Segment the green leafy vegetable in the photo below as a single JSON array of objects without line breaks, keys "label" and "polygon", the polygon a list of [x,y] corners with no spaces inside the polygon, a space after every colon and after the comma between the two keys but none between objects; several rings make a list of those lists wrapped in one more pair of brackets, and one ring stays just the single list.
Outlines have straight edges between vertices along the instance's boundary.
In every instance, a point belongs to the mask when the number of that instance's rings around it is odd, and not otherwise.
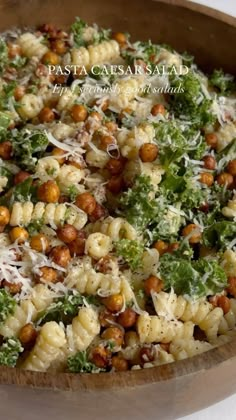
[{"label": "green leafy vegetable", "polygon": [[0,40],[0,76],[4,70],[5,67],[8,61],[8,50],[7,46],[5,42],[1,37]]},{"label": "green leafy vegetable", "polygon": [[157,213],[156,204],[154,200],[150,199],[150,195],[153,191],[153,187],[150,181],[150,177],[145,175],[141,175],[136,178],[134,185],[127,190],[129,191],[123,193],[120,199],[121,210],[124,215],[131,224],[140,230],[144,229],[155,217]]},{"label": "green leafy vegetable", "polygon": [[85,304],[85,302],[92,304],[96,304],[96,298],[93,296],[84,297],[79,293],[75,294],[69,294],[62,297],[58,299],[54,302],[44,311],[40,314],[37,321],[39,325],[46,322],[53,321],[59,322],[61,321],[66,324],[70,323],[72,320],[78,313],[79,308]]},{"label": "green leafy vegetable", "polygon": [[44,224],[45,224],[43,219],[35,219],[37,220],[33,220],[27,227],[27,231],[28,231],[30,235],[33,235],[39,232],[40,232],[40,231]]},{"label": "green leafy vegetable", "polygon": [[16,300],[4,289],[0,289],[0,323],[3,323],[8,317],[10,315],[13,313],[16,305]]},{"label": "green leafy vegetable", "polygon": [[171,286],[178,295],[186,294],[194,298],[198,298],[202,296],[215,295],[213,294],[219,293],[227,286],[227,278],[224,271],[215,260],[209,260],[201,258],[197,261],[188,261],[187,259],[179,258],[171,254],[164,254],[160,260],[160,271],[164,284],[165,290],[170,290]]},{"label": "green leafy vegetable", "polygon": [[121,239],[115,243],[116,253],[118,256],[122,257],[125,261],[130,267],[133,270],[137,269],[141,264],[141,258],[144,251],[144,245],[138,241],[126,239]]},{"label": "green leafy vegetable", "polygon": [[214,122],[216,118],[213,114],[211,109],[212,101],[206,98],[204,93],[198,76],[191,70],[185,75],[176,75],[174,74],[170,75],[170,87],[177,89],[181,84],[182,91],[177,94],[171,95],[171,99],[170,104],[172,109],[177,117],[186,120],[190,120],[192,124],[197,128],[200,128]]},{"label": "green leafy vegetable", "polygon": [[7,340],[0,346],[0,365],[4,365],[6,366],[13,367],[15,366],[18,359],[20,353],[23,352],[23,349],[20,342],[17,338],[13,337],[12,338],[5,339]]},{"label": "green leafy vegetable", "polygon": [[76,47],[84,46],[85,44],[85,42],[83,38],[83,33],[85,28],[88,27],[87,23],[78,17],[77,16],[75,21],[71,26],[71,32],[73,33],[74,39],[74,43]]},{"label": "green leafy vegetable", "polygon": [[219,221],[212,224],[211,226],[204,230],[203,237],[203,241],[204,245],[208,247],[212,247],[217,246],[217,247],[225,249],[230,242],[235,238],[236,234],[236,222],[234,222],[223,220],[225,221]]},{"label": "green leafy vegetable", "polygon": [[30,177],[28,177],[22,182],[16,185],[13,189],[11,200],[11,203],[18,202],[23,202],[32,201],[32,196],[36,195],[35,188],[33,185],[33,179]]},{"label": "green leafy vegetable", "polygon": [[209,80],[214,87],[218,89],[219,93],[223,95],[227,95],[231,93],[236,90],[236,85],[235,80],[233,75],[228,74],[224,73],[222,69],[218,70],[215,69],[209,79]]},{"label": "green leafy vegetable", "polygon": [[87,351],[80,351],[75,354],[75,355],[68,357],[67,364],[69,372],[74,373],[93,373],[101,371],[101,369],[97,368],[94,364],[88,361]]},{"label": "green leafy vegetable", "polygon": [[30,171],[34,171],[38,159],[42,156],[46,149],[48,145],[48,141],[47,137],[43,132],[39,131],[34,131],[30,132],[29,130],[25,130],[21,131],[14,131],[12,141],[13,146],[14,156],[17,160],[22,168]]}]

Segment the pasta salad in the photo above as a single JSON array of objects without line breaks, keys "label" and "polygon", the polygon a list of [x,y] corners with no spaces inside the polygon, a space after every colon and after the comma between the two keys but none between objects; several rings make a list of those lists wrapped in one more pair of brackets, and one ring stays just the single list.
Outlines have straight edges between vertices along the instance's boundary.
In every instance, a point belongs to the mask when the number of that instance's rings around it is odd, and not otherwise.
[{"label": "pasta salad", "polygon": [[46,24],[36,29],[10,30],[0,35],[0,352],[0,364],[35,371],[89,373],[123,371],[152,367],[194,356],[229,341],[235,336],[236,312],[236,88],[234,77],[219,70],[207,75],[201,72],[190,55],[178,53],[167,45],[141,41],[131,42],[128,34],[104,29],[77,18],[68,31]]}]

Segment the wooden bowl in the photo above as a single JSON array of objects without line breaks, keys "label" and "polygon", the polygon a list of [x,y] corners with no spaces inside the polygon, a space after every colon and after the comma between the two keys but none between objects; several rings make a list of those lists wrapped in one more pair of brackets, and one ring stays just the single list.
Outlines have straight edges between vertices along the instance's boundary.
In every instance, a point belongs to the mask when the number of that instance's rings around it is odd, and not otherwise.
[{"label": "wooden bowl", "polygon": [[[2,367],[0,371],[0,396],[1,406],[0,411],[2,419],[19,420],[53,419],[60,420],[68,418],[86,420],[90,419],[137,420],[159,418],[163,420],[177,418],[210,405],[234,393],[236,389],[236,340],[216,349],[190,359],[150,369],[111,374],[85,375],[37,373]],[[53,22],[60,25],[67,26],[73,21],[75,16],[79,16],[91,23],[96,22],[105,27],[110,27],[118,31],[129,31],[134,39],[145,40],[151,39],[155,42],[168,43],[180,51],[188,51],[196,56],[196,61],[205,71],[220,67],[235,74],[236,58],[235,42],[236,38],[236,19],[203,6],[181,0],[162,0],[158,1],[146,0],[117,0],[113,2],[109,0],[53,0],[0,0],[0,31],[13,26],[33,25],[48,22]]]}]

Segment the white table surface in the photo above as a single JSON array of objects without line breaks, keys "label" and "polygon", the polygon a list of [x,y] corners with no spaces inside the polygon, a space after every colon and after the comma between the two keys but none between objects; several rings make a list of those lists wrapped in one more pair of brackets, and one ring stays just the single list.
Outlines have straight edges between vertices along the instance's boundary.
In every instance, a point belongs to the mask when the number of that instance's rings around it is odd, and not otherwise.
[{"label": "white table surface", "polygon": [[[202,410],[188,416],[184,417],[178,420],[232,420],[236,419],[236,394],[204,410]],[[195,2],[209,6],[222,11],[236,17],[236,0],[196,0]]]}]

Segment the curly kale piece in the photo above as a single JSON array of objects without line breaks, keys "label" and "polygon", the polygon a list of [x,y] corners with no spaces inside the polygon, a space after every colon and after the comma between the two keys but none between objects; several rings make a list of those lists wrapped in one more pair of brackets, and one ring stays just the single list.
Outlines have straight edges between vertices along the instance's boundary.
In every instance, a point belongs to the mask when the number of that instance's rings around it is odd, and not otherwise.
[{"label": "curly kale piece", "polygon": [[222,220],[224,221],[219,221],[214,223],[203,231],[203,244],[208,247],[213,247],[215,246],[221,249],[226,249],[230,242],[235,238],[236,234],[236,222],[226,221],[228,220]]},{"label": "curly kale piece", "polygon": [[23,347],[22,347],[20,342],[17,338],[13,337],[12,338],[5,339],[7,340],[0,346],[0,365],[4,365],[6,366],[13,367],[15,366],[21,352],[23,352]]},{"label": "curly kale piece", "polygon": [[209,79],[213,87],[217,88],[218,92],[222,95],[226,95],[226,96],[230,94],[236,90],[236,84],[234,76],[230,74],[224,73],[222,69],[216,70],[218,69],[215,69]]},{"label": "curly kale piece", "polygon": [[5,42],[1,37],[0,40],[0,76],[4,70],[6,65],[7,65],[8,61],[8,50],[7,46]]},{"label": "curly kale piece", "polygon": [[2,323],[7,319],[9,315],[13,314],[16,304],[16,300],[4,289],[0,289],[0,323]]},{"label": "curly kale piece", "polygon": [[150,195],[153,191],[153,187],[150,181],[150,177],[145,175],[141,175],[136,178],[134,185],[121,195],[120,202],[121,213],[127,218],[128,222],[134,226],[141,231],[154,219],[157,214],[157,208],[156,203],[154,199],[150,199]]},{"label": "curly kale piece", "polygon": [[194,298],[198,298],[203,296],[214,295],[221,292],[227,286],[227,278],[225,272],[215,260],[210,260],[202,258],[196,261],[190,261],[171,254],[164,254],[160,259],[160,269],[161,277],[164,282],[164,286],[165,290],[169,290],[173,288],[176,294],[181,295],[186,294]]},{"label": "curly kale piece", "polygon": [[123,258],[125,262],[129,265],[132,270],[134,270],[140,267],[141,265],[141,258],[143,254],[144,250],[144,245],[140,242],[133,240],[125,239],[121,239],[115,243],[115,250],[117,255]]},{"label": "curly kale piece", "polygon": [[211,100],[206,98],[199,78],[194,71],[190,70],[186,75],[177,75],[173,74],[169,76],[170,84],[171,88],[178,88],[181,84],[181,93],[171,95],[170,104],[171,108],[174,112],[176,116],[184,120],[190,120],[192,124],[195,128],[201,128],[207,125],[215,122],[216,118],[211,109],[212,104]]},{"label": "curly kale piece", "polygon": [[38,316],[37,324],[40,325],[46,322],[53,321],[60,322],[60,321],[66,324],[70,323],[72,320],[78,313],[79,308],[83,306],[86,302],[89,304],[97,304],[96,298],[93,296],[86,297],[78,293],[75,294],[69,293],[68,294],[60,298],[55,301],[44,311]]},{"label": "curly kale piece", "polygon": [[20,167],[27,170],[31,171],[35,171],[35,167],[38,159],[42,156],[46,149],[48,145],[48,139],[45,133],[37,130],[33,131],[25,130],[20,131],[14,130],[12,132],[13,136],[11,140],[12,141],[14,156],[18,162]]},{"label": "curly kale piece", "polygon": [[67,361],[67,365],[69,372],[74,373],[97,373],[103,370],[98,368],[97,369],[96,365],[88,361],[88,356],[86,351],[80,351],[75,354],[76,355],[70,356],[68,357]]}]

